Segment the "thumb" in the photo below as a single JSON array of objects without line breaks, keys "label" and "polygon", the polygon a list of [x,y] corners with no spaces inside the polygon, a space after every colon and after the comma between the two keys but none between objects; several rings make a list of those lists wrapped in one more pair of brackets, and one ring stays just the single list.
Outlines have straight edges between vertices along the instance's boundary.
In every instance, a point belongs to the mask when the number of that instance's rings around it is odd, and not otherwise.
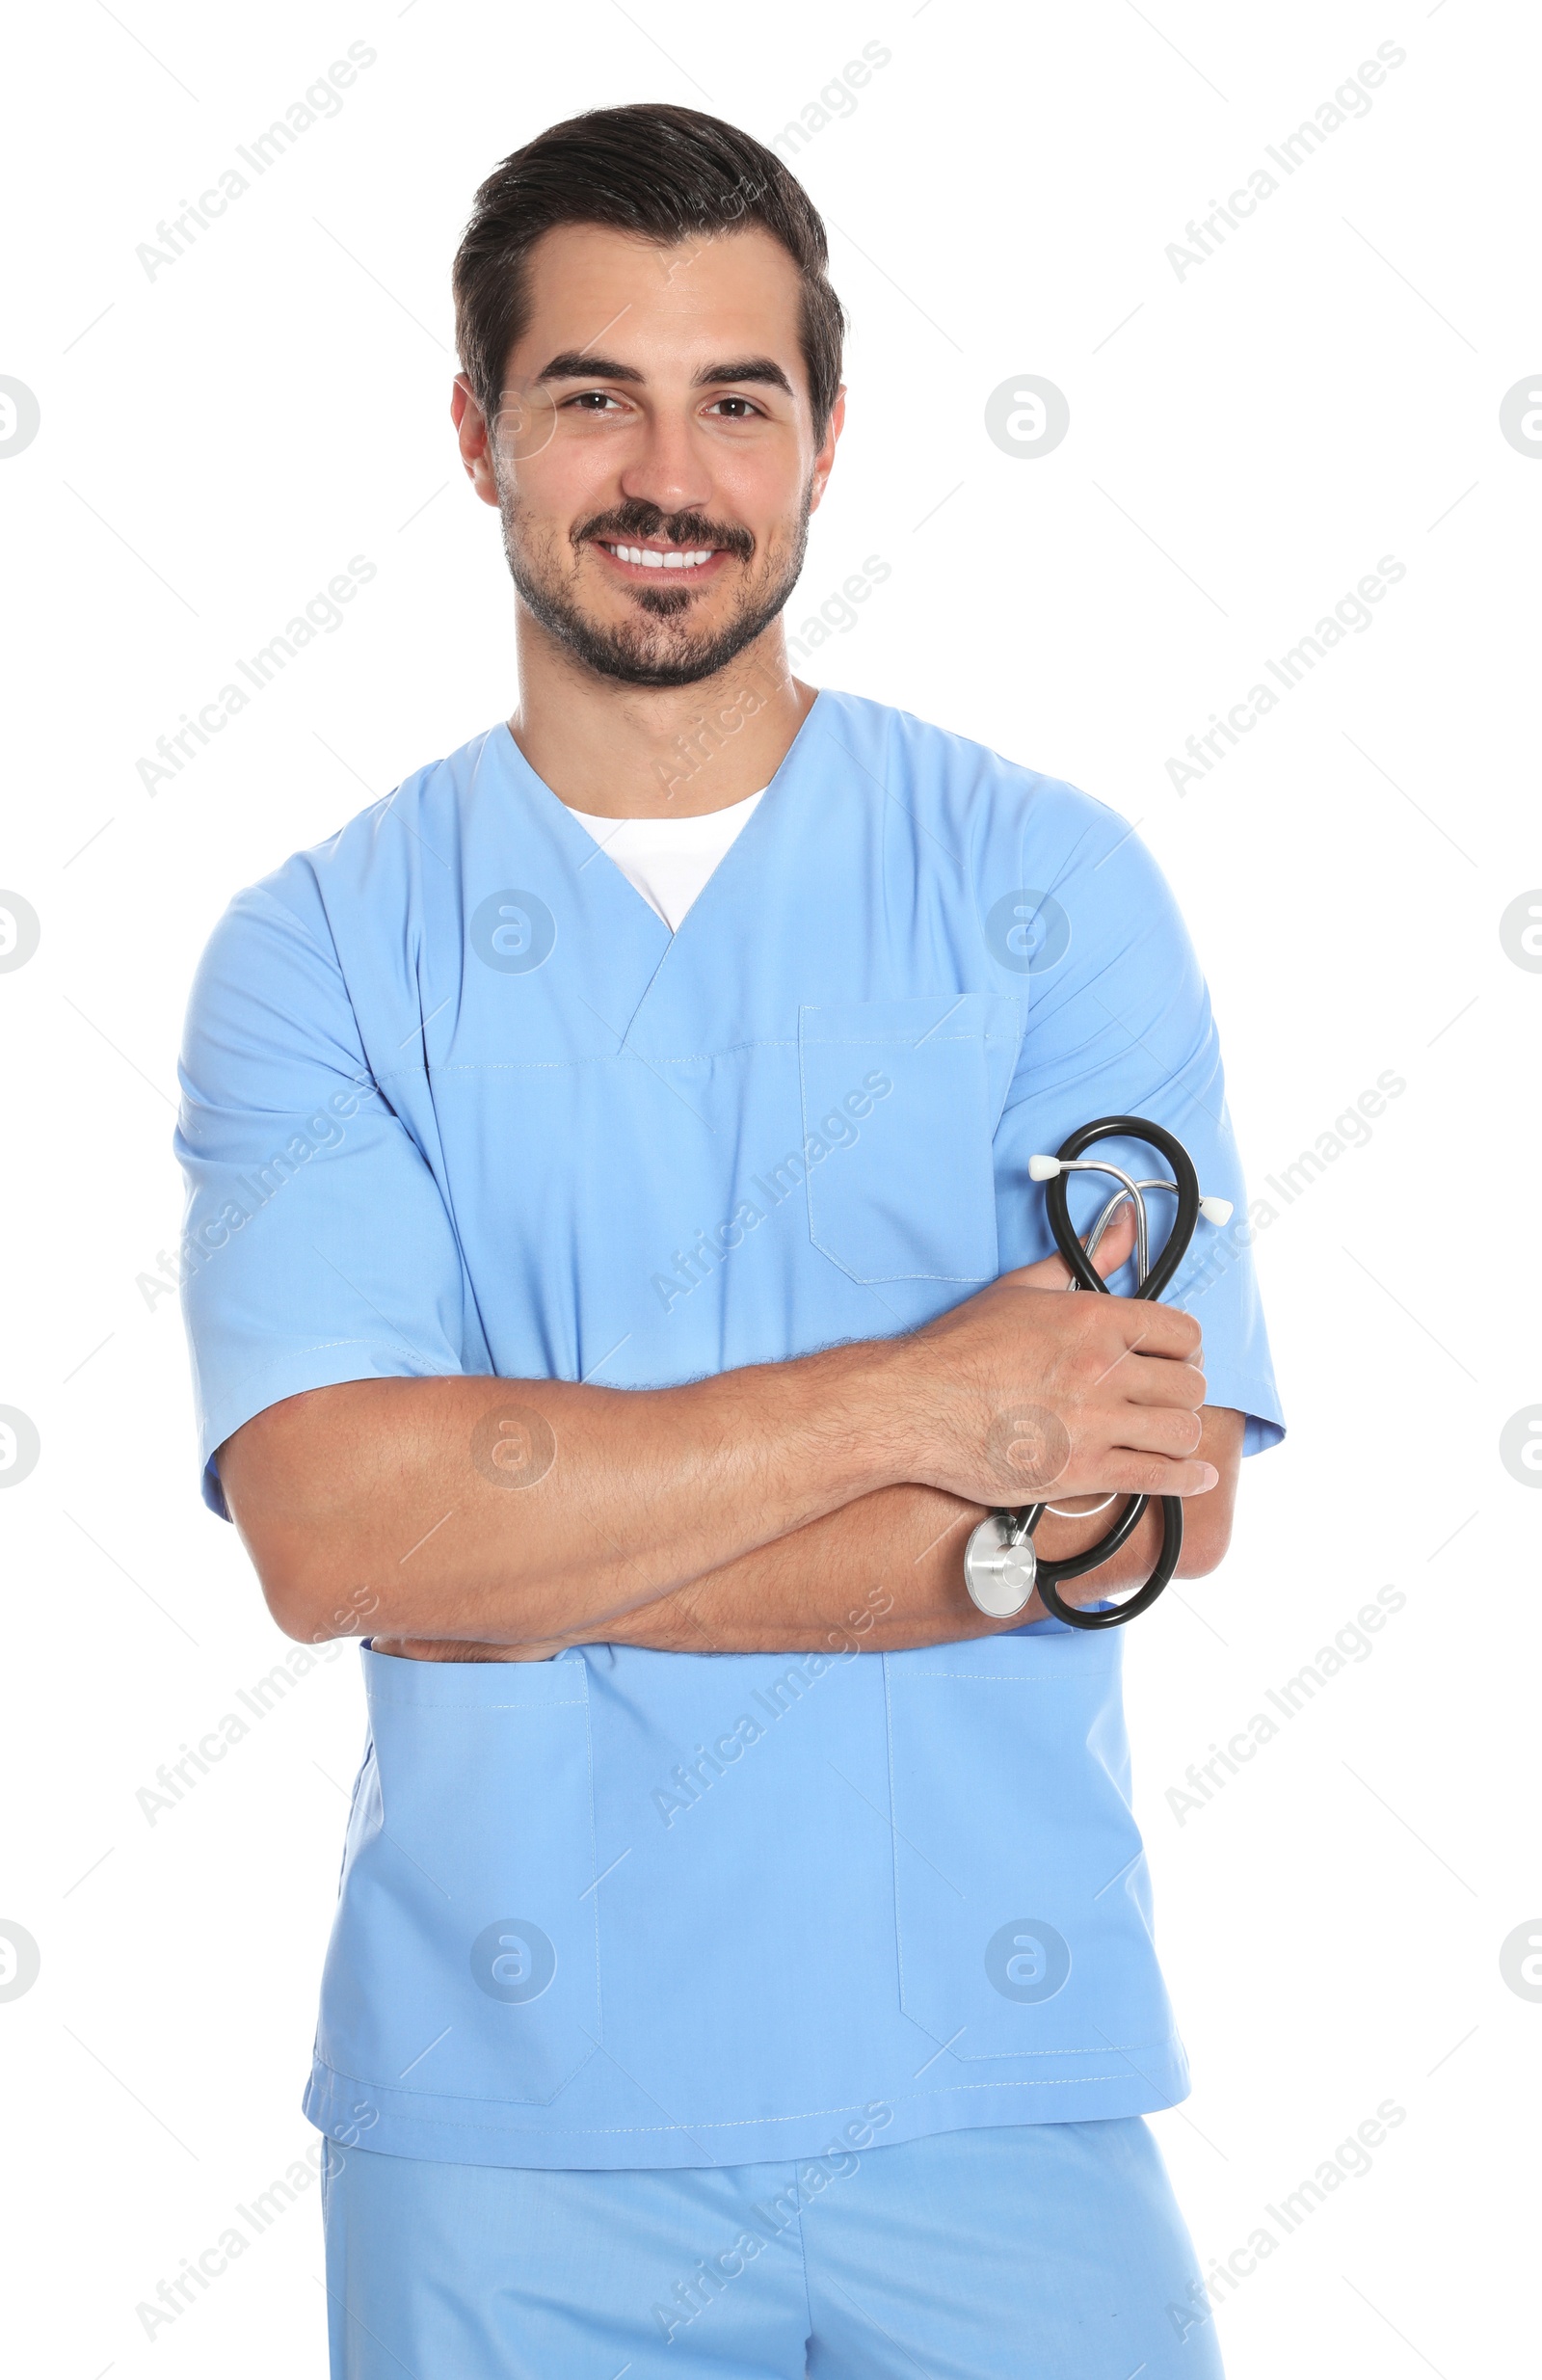
[{"label": "thumb", "polygon": [[1133,1255],[1136,1242],[1135,1215],[1132,1203],[1128,1198],[1106,1231],[1092,1260],[1096,1270],[1105,1281]]},{"label": "thumb", "polygon": [[[1133,1208],[1127,1199],[1106,1231],[1092,1260],[1101,1277],[1106,1280],[1130,1259],[1136,1245]],[[1014,1271],[1011,1277],[1019,1286],[1052,1291],[1068,1287],[1072,1275],[1058,1251],[1033,1265]]]}]

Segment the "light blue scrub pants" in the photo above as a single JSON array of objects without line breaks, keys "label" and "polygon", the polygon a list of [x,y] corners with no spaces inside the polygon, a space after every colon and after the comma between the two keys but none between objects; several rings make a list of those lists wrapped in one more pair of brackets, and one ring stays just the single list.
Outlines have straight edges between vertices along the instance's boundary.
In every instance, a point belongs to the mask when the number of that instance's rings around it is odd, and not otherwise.
[{"label": "light blue scrub pants", "polygon": [[323,2176],[332,2380],[1220,2380],[1221,2366],[1194,2256],[1153,2137],[1141,2119],[963,2130],[854,2153],[842,2173],[830,2160],[677,2170],[549,2171],[437,2163],[332,2147]]}]

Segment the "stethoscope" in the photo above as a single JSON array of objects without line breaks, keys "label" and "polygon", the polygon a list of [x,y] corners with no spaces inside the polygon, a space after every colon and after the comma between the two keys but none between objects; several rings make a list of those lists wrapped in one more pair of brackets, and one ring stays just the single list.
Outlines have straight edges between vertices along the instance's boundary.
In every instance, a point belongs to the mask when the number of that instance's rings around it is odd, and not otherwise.
[{"label": "stethoscope", "polygon": [[[1057,1248],[1073,1276],[1067,1287],[1111,1295],[1091,1261],[1115,1217],[1127,1202],[1132,1202],[1135,1220],[1136,1298],[1156,1299],[1172,1279],[1186,1252],[1200,1217],[1220,1227],[1232,1217],[1232,1202],[1201,1193],[1195,1168],[1183,1143],[1155,1122],[1114,1115],[1087,1124],[1068,1137],[1054,1156],[1031,1156],[1027,1169],[1032,1180],[1045,1183],[1047,1211]],[[1011,1618],[1026,1606],[1036,1588],[1049,1613],[1076,1629],[1096,1630],[1123,1625],[1152,1606],[1175,1573],[1183,1541],[1183,1500],[1162,1496],[1163,1537],[1156,1564],[1143,1586],[1124,1601],[1100,1613],[1079,1609],[1059,1596],[1059,1585],[1102,1566],[1137,1528],[1150,1498],[1138,1493],[1095,1546],[1056,1564],[1038,1557],[1032,1535],[1046,1511],[1061,1515],[1063,1510],[1043,1501],[1018,1511],[995,1511],[974,1528],[965,1553],[965,1583],[975,1606],[993,1618]],[[1109,1162],[1087,1159],[1082,1152],[1107,1137],[1143,1140],[1168,1161],[1174,1179],[1136,1179]],[[1074,1172],[1103,1173],[1118,1184],[1082,1243],[1069,1215],[1067,1179]],[[1146,1193],[1163,1190],[1177,1199],[1175,1217],[1159,1257],[1152,1264]],[[1085,1513],[1061,1516],[1088,1517],[1116,1501],[1115,1493]]]}]

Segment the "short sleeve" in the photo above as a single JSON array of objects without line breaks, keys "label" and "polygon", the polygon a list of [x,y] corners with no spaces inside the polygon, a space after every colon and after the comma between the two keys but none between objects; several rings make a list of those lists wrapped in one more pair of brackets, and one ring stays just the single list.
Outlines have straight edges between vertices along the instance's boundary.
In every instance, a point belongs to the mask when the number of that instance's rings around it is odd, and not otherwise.
[{"label": "short sleeve", "polygon": [[458,1244],[439,1186],[421,1151],[374,1083],[314,878],[294,862],[279,876],[238,896],[215,930],[195,979],[180,1067],[182,1098],[175,1145],[189,1191],[178,1266],[192,1356],[205,1502],[227,1518],[213,1456],[237,1428],[269,1405],[308,1389],[369,1377],[451,1376],[462,1372],[465,1297]]},{"label": "short sleeve", "polygon": [[[1245,1415],[1244,1453],[1263,1452],[1285,1432],[1254,1268],[1245,1179],[1227,1107],[1220,1044],[1203,975],[1172,894],[1149,851],[1116,815],[1062,787],[1044,788],[1045,816],[1035,824],[1032,801],[1022,849],[1020,882],[1042,894],[1042,911],[1025,944],[1026,1027],[996,1142],[999,1204],[1022,1222],[1002,1231],[1004,1260],[1029,1262],[1052,1248],[1042,1190],[1027,1175],[1030,1156],[1054,1151],[1074,1130],[1103,1115],[1136,1115],[1161,1124],[1183,1143],[1196,1166],[1202,1192],[1230,1200],[1234,1215],[1224,1227],[1200,1218],[1190,1248],[1162,1299],[1193,1313],[1202,1323],[1209,1402]],[[1096,1151],[1140,1179],[1166,1173],[1163,1160],[1133,1138],[1104,1142]],[[1083,1234],[1116,1185],[1094,1176],[1069,1185],[1071,1214]],[[1174,1206],[1158,1192],[1150,1198],[1154,1248],[1160,1247]]]}]

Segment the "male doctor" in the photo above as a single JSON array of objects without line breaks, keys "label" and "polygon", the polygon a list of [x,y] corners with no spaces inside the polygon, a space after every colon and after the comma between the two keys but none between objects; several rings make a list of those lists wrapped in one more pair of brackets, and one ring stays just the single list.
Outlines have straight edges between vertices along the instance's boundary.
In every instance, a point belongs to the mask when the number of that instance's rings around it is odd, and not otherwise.
[{"label": "male doctor", "polygon": [[[306,2110],[328,2136],[327,2260],[334,2380],[1047,2374],[1057,2380],[1204,2380],[1220,2369],[1192,2253],[1143,2116],[1184,2096],[1186,2071],[1157,1966],[1119,1698],[1121,1632],[984,1618],[965,1593],[963,1547],[984,1513],[1053,1493],[1040,1549],[1063,1558],[1104,1533],[1110,1494],[1184,1497],[1186,1576],[1222,1558],[1241,1455],[1281,1434],[1267,1349],[1242,1237],[1194,1247],[1164,1304],[1068,1294],[1026,1162],[1093,1116],[1132,1112],[1181,1136],[1210,1193],[1242,1196],[1207,991],[1169,892],[1131,830],[1085,795],[901,711],[792,678],[781,625],[842,430],[841,328],[818,216],[775,154],[729,124],[678,107],[592,112],[532,140],[487,179],[456,262],[455,425],[471,488],[497,514],[516,594],[518,709],[235,899],[211,940],[191,1002],[179,1145],[192,1191],[184,1266],[209,1504],[236,1522],[279,1625],[303,1641],[359,1633],[369,1707]],[[1153,1510],[1087,1599],[1145,1576],[1158,1527]]]}]

